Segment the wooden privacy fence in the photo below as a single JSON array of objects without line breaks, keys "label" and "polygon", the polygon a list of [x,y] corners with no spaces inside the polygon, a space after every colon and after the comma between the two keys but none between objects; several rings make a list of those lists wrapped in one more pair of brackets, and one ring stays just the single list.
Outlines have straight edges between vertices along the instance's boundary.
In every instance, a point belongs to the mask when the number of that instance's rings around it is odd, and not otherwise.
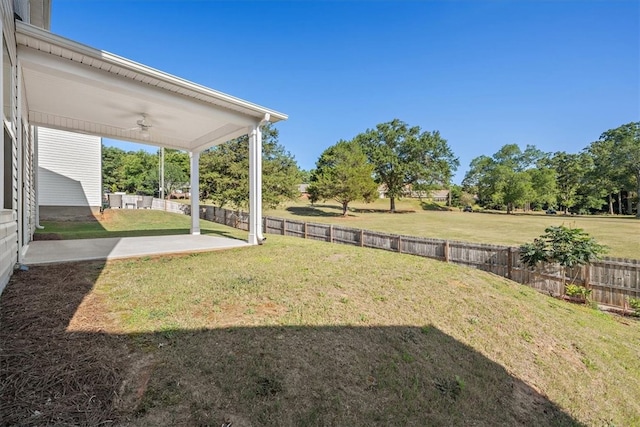
[{"label": "wooden privacy fence", "polygon": [[[479,269],[490,272],[555,296],[563,295],[563,285],[562,270],[560,266],[547,264],[540,266],[533,272],[521,262],[519,248],[506,246],[465,242],[392,234],[332,225],[269,217],[263,217],[264,233],[277,234],[385,250],[431,258]],[[640,298],[640,260],[613,258],[606,257],[587,266],[566,270],[566,283],[576,283],[592,289],[591,299],[600,304],[624,308],[628,307],[627,300],[630,297]]]},{"label": "wooden privacy fence", "polygon": [[[544,264],[532,271],[521,262],[519,248],[506,246],[456,241],[400,235],[319,223],[315,223],[272,217],[262,217],[263,231],[267,233],[385,250],[436,259],[483,270],[531,287],[541,292],[556,296],[563,294],[563,273],[561,267],[556,265]],[[570,269],[565,272],[565,282],[582,285],[592,290],[591,299],[596,303],[615,307],[628,308],[628,297],[640,298],[640,260],[606,257],[587,266]],[[200,218],[244,230],[248,230],[248,213],[209,206],[200,206]],[[190,209],[184,209],[185,205],[166,201],[165,210],[189,214]],[[168,204],[181,205],[175,207]]]}]

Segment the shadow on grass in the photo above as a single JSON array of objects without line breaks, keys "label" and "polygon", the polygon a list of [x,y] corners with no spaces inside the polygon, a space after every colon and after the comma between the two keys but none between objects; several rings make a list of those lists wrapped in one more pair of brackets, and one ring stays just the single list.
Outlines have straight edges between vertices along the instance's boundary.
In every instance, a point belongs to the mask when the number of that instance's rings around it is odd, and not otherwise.
[{"label": "shadow on grass", "polygon": [[[286,210],[292,214],[297,216],[314,217],[342,217],[341,209],[335,206],[329,205],[314,205],[312,206],[307,206],[303,207],[295,206],[287,207]],[[334,209],[339,212],[328,212],[319,208],[323,208]]]},{"label": "shadow on grass", "polygon": [[[474,425],[582,425],[550,401],[488,358],[432,326],[356,327],[344,326],[322,327],[223,327],[215,329],[187,330],[174,327],[148,333],[106,334],[110,312],[102,316],[100,296],[90,293],[105,264],[98,262],[39,267],[15,274],[0,299],[0,349],[3,369],[0,375],[0,411],[5,425],[222,425],[231,421],[233,426],[400,425],[463,425],[472,420]],[[160,306],[146,313],[158,319],[164,315]]]},{"label": "shadow on grass", "polygon": [[[317,217],[343,217],[341,207],[336,205],[316,205],[304,207],[291,206],[286,209],[286,210],[296,216]],[[358,214],[373,213],[392,213],[387,209],[377,209],[373,208],[369,209],[365,208],[355,208],[349,207],[347,216],[354,216],[348,213]],[[395,214],[415,213],[415,210],[396,210]],[[332,211],[325,211],[330,210]]]},{"label": "shadow on grass", "polygon": [[423,210],[430,211],[449,211],[451,210],[447,207],[431,201],[424,201],[424,200],[420,202],[420,205]]}]

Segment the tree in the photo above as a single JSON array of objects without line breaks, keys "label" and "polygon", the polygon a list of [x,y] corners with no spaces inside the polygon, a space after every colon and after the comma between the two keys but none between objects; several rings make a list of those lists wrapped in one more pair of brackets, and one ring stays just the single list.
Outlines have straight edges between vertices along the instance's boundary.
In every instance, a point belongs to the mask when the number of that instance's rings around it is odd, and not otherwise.
[{"label": "tree", "polygon": [[[214,147],[202,153],[200,159],[200,184],[203,197],[210,199],[222,207],[230,203],[237,208],[247,208],[249,201],[249,143],[248,136],[244,136]],[[262,194],[263,204],[269,208],[274,208],[284,199],[292,199],[296,197],[299,177],[298,168],[294,158],[278,142],[278,131],[270,125],[263,127],[262,156],[262,186],[263,190]]]},{"label": "tree", "polygon": [[308,170],[300,169],[299,172],[299,177],[300,183],[310,183],[313,170]]},{"label": "tree", "polygon": [[545,234],[536,239],[531,243],[525,243],[520,248],[520,258],[524,263],[530,267],[536,267],[540,262],[558,263],[562,268],[563,288],[565,283],[566,269],[588,264],[597,259],[606,252],[607,248],[599,244],[591,237],[581,229],[573,229],[563,226],[552,226],[545,229]]},{"label": "tree", "polygon": [[122,178],[122,166],[126,152],[116,147],[109,147],[102,144],[102,180],[104,189],[113,192],[118,191],[120,187],[120,182]]},{"label": "tree", "polygon": [[507,144],[491,157],[483,155],[473,159],[463,181],[463,187],[469,192],[474,192],[478,195],[480,203],[484,206],[502,207],[506,205],[507,213],[511,213],[515,207],[524,205],[533,201],[549,199],[553,190],[544,184],[550,182],[548,173],[535,171],[545,158],[545,154],[533,146],[529,146],[523,151],[515,144]]},{"label": "tree", "polygon": [[565,214],[578,203],[578,191],[584,182],[585,178],[591,167],[591,160],[585,153],[573,154],[569,154],[565,152],[556,152],[549,161],[555,172],[555,183],[557,190],[557,199],[559,207],[563,209]]},{"label": "tree", "polygon": [[120,191],[124,191],[128,193],[139,194],[154,194],[155,188],[153,176],[150,172],[155,172],[158,167],[158,160],[156,156],[143,150],[127,152],[123,159],[121,176],[118,187]]},{"label": "tree", "polygon": [[454,184],[452,184],[450,189],[451,193],[451,205],[455,207],[459,207],[470,206],[474,204],[475,200],[473,194],[467,192],[463,190],[462,186]]},{"label": "tree", "polygon": [[555,171],[552,168],[542,165],[540,161],[537,167],[527,170],[527,173],[529,173],[533,195],[530,201],[531,206],[540,209],[546,207],[551,207],[555,205],[557,200],[557,191]]},{"label": "tree", "polygon": [[613,175],[618,184],[618,191],[624,189],[625,185],[628,181],[628,177],[632,175],[635,186],[634,190],[639,200],[637,205],[636,218],[640,218],[640,122],[632,122],[607,131],[603,133],[595,144],[601,143],[611,147],[610,158],[612,169],[616,171]]},{"label": "tree", "polygon": [[363,152],[361,146],[355,142],[342,140],[330,147],[323,152],[316,164],[316,168],[312,174],[309,192],[315,200],[334,199],[342,205],[342,216],[346,216],[349,203],[356,200],[364,200],[369,203],[374,198],[377,191],[377,185],[372,177],[373,171],[373,166],[367,162],[367,157]]},{"label": "tree", "polygon": [[378,124],[375,129],[370,129],[356,136],[355,141],[361,145],[369,161],[374,166],[374,178],[378,184],[385,185],[390,201],[390,211],[395,213],[395,200],[401,197],[405,186],[419,182],[430,184],[438,184],[448,188],[453,172],[458,168],[459,162],[448,145],[446,140],[441,137],[438,131],[421,133],[419,126],[410,127],[399,119],[395,119],[390,122]]}]

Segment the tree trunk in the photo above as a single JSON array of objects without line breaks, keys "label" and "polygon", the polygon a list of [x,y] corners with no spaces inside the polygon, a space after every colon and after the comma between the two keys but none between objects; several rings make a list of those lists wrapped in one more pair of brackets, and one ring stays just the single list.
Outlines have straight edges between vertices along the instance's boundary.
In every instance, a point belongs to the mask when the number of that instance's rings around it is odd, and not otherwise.
[{"label": "tree trunk", "polygon": [[626,202],[627,200],[626,213],[629,215],[633,215],[632,193],[633,192],[628,192]]},{"label": "tree trunk", "polygon": [[622,191],[619,191],[617,195],[618,197],[618,214],[621,215],[623,214],[622,203],[622,199],[621,195]]},{"label": "tree trunk", "polygon": [[395,203],[395,199],[394,197],[390,197],[390,211],[393,213],[397,212],[396,211]]},{"label": "tree trunk", "polygon": [[640,170],[637,171],[637,176],[636,176],[638,188],[637,189],[638,202],[636,206],[637,210],[636,211],[636,218],[640,219]]},{"label": "tree trunk", "polygon": [[610,193],[608,196],[609,212],[609,214],[612,215],[614,214],[613,205],[613,201],[612,196]]},{"label": "tree trunk", "polygon": [[342,216],[345,217],[347,216],[348,202],[343,202],[342,205]]},{"label": "tree trunk", "polygon": [[513,204],[509,203],[507,205],[507,214],[511,214],[512,212],[512,205]]}]

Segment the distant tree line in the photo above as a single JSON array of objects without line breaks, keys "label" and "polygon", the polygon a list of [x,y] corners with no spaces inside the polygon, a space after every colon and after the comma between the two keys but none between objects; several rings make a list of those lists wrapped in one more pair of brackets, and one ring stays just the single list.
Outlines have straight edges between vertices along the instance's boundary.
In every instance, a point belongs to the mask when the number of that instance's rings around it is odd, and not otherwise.
[{"label": "distant tree line", "polygon": [[[611,213],[632,214],[640,189],[640,122],[630,123],[607,131],[577,154],[563,152],[545,153],[530,144],[523,149],[515,144],[507,144],[491,156],[483,155],[472,160],[461,186],[453,185],[450,180],[460,163],[438,131],[429,132],[395,119],[358,134],[349,141],[341,140],[324,151],[312,171],[300,171],[294,158],[278,141],[278,131],[270,125],[263,127],[263,202],[265,207],[272,208],[299,195],[297,184],[309,183],[308,191],[311,201],[334,200],[341,204],[345,215],[350,202],[357,200],[372,201],[381,186],[390,200],[390,210],[395,211],[395,201],[410,188],[415,191],[429,191],[435,189],[450,189],[453,205],[479,204],[485,208],[506,209],[510,214],[515,209],[537,209],[558,208],[565,212],[586,213],[605,210]],[[201,198],[213,201],[217,206],[248,207],[249,175],[248,137],[244,136],[201,152],[200,160],[200,182]],[[106,190],[155,195],[159,192],[159,155],[142,151],[128,152],[112,147],[103,147],[103,182]],[[189,159],[187,153],[176,150],[165,150],[165,195],[189,185]]]},{"label": "distant tree line", "polygon": [[[199,165],[200,171],[200,197],[205,200],[209,200],[220,206],[231,206],[235,208],[247,208],[249,199],[249,145],[247,135],[201,152]],[[127,152],[118,148],[102,146],[102,163],[103,185],[106,191],[113,192],[120,191],[135,194],[159,196],[160,190],[160,150],[154,154],[143,150]],[[263,206],[272,208],[284,200],[291,200],[299,195],[297,185],[302,182],[302,175],[293,156],[278,143],[278,131],[270,125],[263,127]],[[187,152],[165,148],[164,175],[164,193],[167,197],[177,190],[188,189],[190,185],[190,160]]]},{"label": "distant tree line", "polygon": [[[114,147],[102,146],[102,176],[104,190],[110,192],[124,192],[134,194],[159,196],[160,192],[160,150],[156,153],[150,153],[144,150],[134,151],[127,151]],[[179,189],[188,187],[190,164],[188,154],[178,150],[166,149],[164,167],[164,192],[167,196]]]},{"label": "distant tree line", "polygon": [[[633,214],[633,203],[640,193],[640,122],[634,122],[604,132],[597,141],[593,142],[580,152],[575,154],[563,152],[545,153],[530,145],[523,150],[516,144],[505,145],[490,157],[485,155],[473,159],[462,183],[462,191],[476,195],[479,205],[489,208],[504,209],[511,213],[515,208],[532,209],[560,208],[564,213],[589,213],[605,209],[608,213]],[[636,216],[640,218],[640,210],[636,204]]]}]

